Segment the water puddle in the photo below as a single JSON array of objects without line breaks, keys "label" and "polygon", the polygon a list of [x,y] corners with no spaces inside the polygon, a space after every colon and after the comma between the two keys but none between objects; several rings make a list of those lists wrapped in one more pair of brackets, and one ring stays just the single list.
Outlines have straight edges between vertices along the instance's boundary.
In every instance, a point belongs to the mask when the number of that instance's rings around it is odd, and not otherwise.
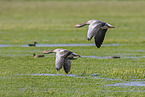
[{"label": "water puddle", "polygon": [[68,76],[73,77],[77,77],[77,75],[71,74],[28,74],[28,75],[41,76]]},{"label": "water puddle", "polygon": [[121,82],[121,79],[112,79],[100,77],[97,77],[100,75],[96,74],[82,74],[78,75],[72,74],[19,74],[22,75],[26,75],[39,76],[67,76],[71,77],[84,78],[95,79],[99,79],[112,80],[120,80]]},{"label": "water puddle", "polygon": [[[68,47],[71,46],[69,47],[73,46],[71,47],[80,46],[95,46],[95,44],[36,44],[36,47]],[[1,44],[0,47],[30,47],[27,45],[8,45],[10,44],[6,45]],[[120,44],[104,44],[101,46],[120,46]]]},{"label": "water puddle", "polygon": [[94,44],[39,44],[36,46],[41,47],[69,47],[74,46],[72,47],[77,46],[94,46]]},{"label": "water puddle", "polygon": [[102,59],[109,59],[113,56],[100,57],[101,56],[80,56],[83,57],[89,58]]},{"label": "water puddle", "polygon": [[0,45],[0,47],[11,47],[13,45]]},{"label": "water puddle", "polygon": [[3,44],[0,44],[0,47],[28,47],[28,45],[11,45],[7,44],[9,45],[5,44],[7,45]]},{"label": "water puddle", "polygon": [[95,56],[80,56],[83,57],[90,58],[103,59],[109,59],[109,57],[105,57]]},{"label": "water puddle", "polygon": [[2,55],[14,57],[15,56],[34,56],[31,54],[4,54]]},{"label": "water puddle", "polygon": [[111,84],[107,86],[145,86],[145,81],[133,81],[135,82],[122,83]]},{"label": "water puddle", "polygon": [[[100,79],[104,80],[113,81],[117,80],[120,81],[124,81],[121,79],[115,79],[107,78],[99,77],[98,78],[99,74],[77,74],[79,75],[71,74],[51,74],[47,73],[49,74],[21,74],[19,75],[24,75],[39,76],[66,76],[73,77],[82,78],[87,79],[85,78],[90,79]],[[139,81],[134,81],[130,82],[120,83],[110,84],[106,86],[141,86],[142,87],[143,86],[144,88],[145,84],[145,81],[142,81],[142,79],[139,79]],[[134,80],[133,78],[132,80]]]},{"label": "water puddle", "polygon": [[119,56],[107,56],[103,57],[99,56],[80,56],[83,57],[89,58],[102,59],[134,59],[145,58],[145,56],[137,56],[139,57],[135,56],[126,56],[128,57],[124,56],[125,57]]},{"label": "water puddle", "polygon": [[138,59],[139,59],[139,57],[133,56],[129,56],[127,57],[122,57],[126,59],[129,58],[135,59],[133,58]]}]

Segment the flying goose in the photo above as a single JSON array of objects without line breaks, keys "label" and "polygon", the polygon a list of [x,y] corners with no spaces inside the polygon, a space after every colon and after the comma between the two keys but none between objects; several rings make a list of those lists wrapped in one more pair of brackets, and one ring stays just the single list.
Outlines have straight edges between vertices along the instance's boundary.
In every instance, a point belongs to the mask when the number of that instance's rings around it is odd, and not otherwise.
[{"label": "flying goose", "polygon": [[56,53],[56,57],[55,64],[56,70],[58,71],[63,67],[65,72],[67,73],[70,72],[71,66],[71,60],[73,60],[77,58],[78,57],[80,57],[80,55],[74,53],[66,49],[56,49],[48,51],[44,51],[41,53],[47,54],[52,53]]},{"label": "flying goose", "polygon": [[77,24],[73,27],[81,28],[80,27],[86,26],[84,25],[89,25],[87,36],[88,41],[90,41],[94,36],[95,44],[97,47],[98,48],[100,48],[102,44],[105,37],[105,35],[107,31],[108,28],[115,28],[115,27],[103,21],[99,20],[89,20],[88,22],[81,24]]}]

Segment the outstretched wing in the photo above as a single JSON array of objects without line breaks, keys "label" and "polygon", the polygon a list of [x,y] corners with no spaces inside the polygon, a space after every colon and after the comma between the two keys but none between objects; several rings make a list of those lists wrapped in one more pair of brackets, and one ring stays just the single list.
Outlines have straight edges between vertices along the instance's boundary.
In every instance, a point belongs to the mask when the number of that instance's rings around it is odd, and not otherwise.
[{"label": "outstretched wing", "polygon": [[63,68],[64,66],[64,69],[66,73],[70,72],[71,66],[71,60],[67,59],[66,58]]},{"label": "outstretched wing", "polygon": [[71,60],[72,58],[72,60],[78,57],[82,57],[81,56],[77,54],[72,52],[67,58]]},{"label": "outstretched wing", "polygon": [[102,44],[105,37],[105,36],[107,29],[101,29],[95,34],[94,39],[95,41],[95,45],[98,47],[96,48],[100,48]]},{"label": "outstretched wing", "polygon": [[92,38],[95,34],[96,33],[98,32],[102,25],[102,23],[97,23],[99,24],[93,23],[91,24],[90,24],[88,29],[87,38],[89,40],[93,39]]}]

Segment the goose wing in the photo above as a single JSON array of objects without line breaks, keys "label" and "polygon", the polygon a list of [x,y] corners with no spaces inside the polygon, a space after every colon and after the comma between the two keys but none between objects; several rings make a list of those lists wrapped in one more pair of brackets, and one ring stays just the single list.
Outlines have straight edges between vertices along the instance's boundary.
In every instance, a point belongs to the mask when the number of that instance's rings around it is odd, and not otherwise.
[{"label": "goose wing", "polygon": [[92,38],[95,34],[96,33],[97,33],[102,26],[102,23],[97,23],[99,24],[93,23],[91,24],[90,24],[88,29],[87,38],[89,40],[93,39]]},{"label": "goose wing", "polygon": [[72,55],[72,52],[68,50],[64,50],[62,53],[61,57],[63,58],[67,58],[71,53]]},{"label": "goose wing", "polygon": [[65,59],[65,62],[63,66],[64,70],[66,73],[70,72],[71,66],[71,60],[67,59]]},{"label": "goose wing", "polygon": [[77,58],[77,57],[81,57],[81,56],[77,54],[72,52],[67,58],[71,60],[73,60]]},{"label": "goose wing", "polygon": [[100,48],[104,40],[107,29],[101,29],[95,34],[94,39],[95,41],[95,45],[98,47],[96,48]]}]

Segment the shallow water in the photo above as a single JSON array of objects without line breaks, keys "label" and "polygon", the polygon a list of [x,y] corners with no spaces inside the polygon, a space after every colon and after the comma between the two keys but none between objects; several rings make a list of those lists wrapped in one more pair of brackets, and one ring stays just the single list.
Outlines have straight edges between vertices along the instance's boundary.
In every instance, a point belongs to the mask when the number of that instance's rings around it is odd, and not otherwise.
[{"label": "shallow water", "polygon": [[77,75],[71,74],[28,74],[28,75],[41,76],[68,76],[73,77],[77,77]]},{"label": "shallow water", "polygon": [[133,82],[121,83],[111,84],[108,86],[145,86],[145,81],[133,81]]},{"label": "shallow water", "polygon": [[105,57],[95,56],[80,56],[83,57],[93,58],[100,59],[109,59],[109,57]]},{"label": "shallow water", "polygon": [[[86,79],[84,78],[91,79],[102,79],[110,81],[118,80],[119,81],[124,81],[121,79],[115,79],[107,78],[99,77],[98,78],[99,74],[82,74],[78,75],[72,74],[51,74],[47,73],[49,74],[20,74],[21,77],[21,75],[25,75],[40,76],[66,76],[73,77],[82,78]],[[144,87],[145,85],[145,81],[141,79],[138,79],[140,81],[133,81],[137,79],[131,79],[132,81],[133,82],[128,82],[128,81],[124,83],[120,83],[110,84],[106,86],[139,86]]]},{"label": "shallow water", "polygon": [[103,57],[97,56],[80,56],[83,57],[91,58],[102,59],[128,59],[126,58],[130,59],[134,59],[145,58],[145,56],[137,56],[139,57],[135,56],[126,56],[128,57],[124,56],[125,57],[120,56],[120,58],[112,58],[112,56],[107,56]]},{"label": "shallow water", "polygon": [[84,78],[96,79],[100,79],[111,80],[120,80],[121,82],[121,79],[112,79],[100,77],[98,77],[98,74],[82,74],[78,75],[72,74],[19,74],[22,75],[26,75],[39,76],[67,76],[71,77]]},{"label": "shallow water", "polygon": [[[29,57],[33,57],[33,53],[20,54],[16,53],[18,54],[0,54],[0,56],[15,57],[25,57],[25,56]],[[45,54],[40,54],[43,55]],[[48,56],[51,57],[53,56]],[[45,57],[47,57],[46,55]],[[43,57],[42,56],[42,58],[43,58]]]},{"label": "shallow water", "polygon": [[1,43],[0,47],[11,47],[13,45],[2,45]]},{"label": "shallow water", "polygon": [[[36,47],[63,47],[76,46],[95,46],[95,44],[36,44]],[[1,44],[0,47],[30,47],[27,45],[13,45],[7,44],[9,45]],[[101,46],[120,46],[120,44],[104,44]]]}]

